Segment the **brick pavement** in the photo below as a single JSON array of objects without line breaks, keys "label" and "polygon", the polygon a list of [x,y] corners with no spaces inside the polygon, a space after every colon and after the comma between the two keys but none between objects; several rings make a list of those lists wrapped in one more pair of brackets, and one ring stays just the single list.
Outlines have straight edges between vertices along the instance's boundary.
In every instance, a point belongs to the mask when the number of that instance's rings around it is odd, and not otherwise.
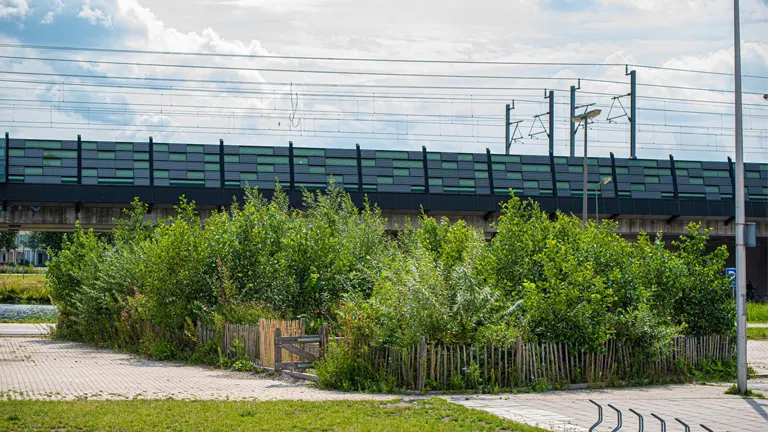
[{"label": "brick pavement", "polygon": [[764,376],[768,376],[768,340],[748,340],[747,350],[747,354],[750,366],[754,368],[759,375]]},{"label": "brick pavement", "polygon": [[86,397],[96,399],[165,398],[188,399],[248,399],[263,400],[286,399],[320,400],[339,399],[389,399],[393,397],[323,391],[309,386],[304,382],[247,373],[225,371],[171,362],[149,361],[129,354],[94,348],[71,342],[39,338],[0,338],[0,398],[59,399],[66,400]]},{"label": "brick pavement", "polygon": [[[170,362],[148,361],[129,354],[94,348],[71,342],[38,338],[0,338],[0,397],[43,399],[73,399],[86,397],[96,399],[163,398],[190,399],[250,399],[263,400],[286,399],[320,400],[341,399],[391,399],[393,396],[328,392],[309,387],[305,383],[236,372],[230,372]],[[696,385],[660,386],[620,389],[587,390],[515,395],[446,396],[448,400],[470,407],[484,410],[500,416],[554,430],[585,431],[596,421],[596,408],[587,401],[593,399],[604,405],[605,412],[604,431],[610,430],[616,425],[616,415],[606,405],[610,403],[623,411],[625,430],[637,430],[637,419],[627,409],[632,408],[643,413],[647,430],[658,430],[658,422],[649,416],[652,411],[666,418],[669,431],[683,429],[672,419],[676,416],[688,422],[695,431],[701,422],[718,431],[734,431],[755,432],[768,430],[768,401],[748,399],[723,394],[728,384],[707,386]],[[768,359],[768,342],[749,342],[750,357],[754,360]],[[768,394],[768,381],[750,382],[750,387]]]},{"label": "brick pavement", "polygon": [[724,394],[725,386],[689,385],[657,386],[621,389],[586,390],[514,395],[509,394],[450,397],[451,401],[472,408],[481,409],[502,417],[556,431],[587,431],[597,419],[597,408],[588,401],[593,399],[604,407],[604,421],[597,431],[610,431],[617,425],[617,415],[606,405],[611,404],[623,412],[623,430],[633,431],[638,429],[638,418],[627,409],[632,408],[644,416],[645,430],[659,430],[661,424],[649,414],[653,412],[665,419],[669,431],[683,430],[682,426],[673,419],[677,417],[686,422],[694,430],[702,430],[698,424],[703,423],[715,431],[750,432],[765,432],[768,428],[768,400],[748,399]]},{"label": "brick pavement", "polygon": [[5,336],[42,336],[49,335],[55,326],[54,324],[38,324],[16,323],[0,323],[0,337]]},{"label": "brick pavement", "polygon": [[[617,415],[606,405],[610,403],[623,412],[623,425],[626,430],[638,430],[638,418],[628,410],[633,409],[643,414],[646,430],[658,430],[660,423],[649,415],[653,412],[666,420],[668,430],[683,430],[682,426],[673,419],[677,417],[689,424],[693,430],[703,430],[698,426],[701,422],[716,431],[768,432],[768,400],[748,399],[723,394],[730,383],[722,383],[715,385],[690,385],[658,386],[623,389],[588,390],[518,395],[493,395],[450,397],[451,401],[473,408],[482,409],[503,417],[557,431],[587,431],[597,418],[597,408],[587,400],[592,399],[603,405],[605,419],[599,431],[610,431],[617,425]],[[748,355],[751,365],[760,375],[768,376],[768,341],[750,341],[748,343]],[[760,378],[749,381],[749,387],[768,396],[768,380]]]}]

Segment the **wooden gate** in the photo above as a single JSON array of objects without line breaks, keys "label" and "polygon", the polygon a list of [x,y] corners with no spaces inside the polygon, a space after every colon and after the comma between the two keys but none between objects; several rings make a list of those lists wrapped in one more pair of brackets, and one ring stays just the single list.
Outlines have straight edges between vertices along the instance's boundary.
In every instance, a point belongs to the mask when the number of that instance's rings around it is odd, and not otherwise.
[{"label": "wooden gate", "polygon": [[[304,334],[304,319],[291,321],[262,319],[259,322],[259,357],[261,366],[270,367],[275,367],[274,362],[276,349],[274,343],[275,342],[274,335],[276,330],[280,330],[281,334],[287,336],[300,336]],[[299,357],[289,354],[287,358],[288,361],[298,361]]]},{"label": "wooden gate", "polygon": [[[327,325],[323,325],[320,330],[318,335],[282,336],[282,332],[280,328],[274,329],[274,365],[275,371],[299,371],[313,368],[313,362],[319,358],[327,346],[328,340],[328,329]],[[293,358],[299,357],[297,361],[283,361],[283,350],[290,352]]]}]

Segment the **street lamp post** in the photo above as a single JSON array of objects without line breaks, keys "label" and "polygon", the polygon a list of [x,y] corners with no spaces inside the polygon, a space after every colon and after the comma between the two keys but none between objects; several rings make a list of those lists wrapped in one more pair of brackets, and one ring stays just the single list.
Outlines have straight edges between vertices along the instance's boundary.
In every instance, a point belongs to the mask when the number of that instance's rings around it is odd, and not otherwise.
[{"label": "street lamp post", "polygon": [[587,149],[588,145],[588,126],[589,120],[595,118],[601,113],[601,109],[593,109],[595,110],[588,111],[583,114],[572,117],[571,121],[578,123],[583,123],[584,131],[584,141],[583,164],[583,186],[582,194],[583,192],[582,207],[583,222],[586,226],[588,215],[588,153]]},{"label": "street lamp post", "polygon": [[745,216],[743,141],[742,100],[741,65],[739,0],[734,0],[734,79],[735,107],[735,189],[734,195],[735,201],[735,247],[737,302],[737,384],[739,393],[745,394],[747,390],[747,353],[746,330],[746,253],[744,240]]},{"label": "street lamp post", "polygon": [[599,225],[599,193],[601,190],[601,186],[605,184],[607,184],[612,181],[612,177],[605,177],[599,182],[598,183],[595,188],[596,194],[595,192],[596,210],[596,225]]}]

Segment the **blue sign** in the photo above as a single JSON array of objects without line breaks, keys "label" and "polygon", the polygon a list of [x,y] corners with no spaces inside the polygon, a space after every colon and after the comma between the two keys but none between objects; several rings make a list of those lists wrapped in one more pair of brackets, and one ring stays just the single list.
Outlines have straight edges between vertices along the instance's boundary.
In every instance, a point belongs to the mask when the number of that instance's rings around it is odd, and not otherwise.
[{"label": "blue sign", "polygon": [[724,273],[728,276],[731,283],[732,289],[732,294],[735,298],[736,294],[736,268],[726,268]]}]

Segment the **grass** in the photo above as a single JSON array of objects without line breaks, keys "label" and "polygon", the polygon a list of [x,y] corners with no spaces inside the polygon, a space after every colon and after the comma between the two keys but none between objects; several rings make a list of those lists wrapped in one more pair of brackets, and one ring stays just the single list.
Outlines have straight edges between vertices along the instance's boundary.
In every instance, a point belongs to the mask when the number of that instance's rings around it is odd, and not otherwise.
[{"label": "grass", "polygon": [[0,303],[44,304],[50,304],[49,292],[46,285],[45,274],[34,274],[21,276],[17,274],[0,274]]},{"label": "grass", "polygon": [[47,271],[47,267],[35,267],[30,265],[22,267],[22,266],[14,264],[9,265],[7,264],[2,264],[0,267],[0,273],[22,273],[22,269],[25,274],[43,274]]},{"label": "grass", "polygon": [[[753,391],[751,389],[747,389],[746,394],[742,396],[762,399],[766,399],[766,398],[762,393]],[[738,388],[736,384],[734,384],[725,391],[725,394],[734,395],[740,395]]]},{"label": "grass", "polygon": [[747,327],[747,339],[752,340],[757,340],[768,339],[768,327]]},{"label": "grass", "polygon": [[747,302],[747,321],[753,323],[768,323],[768,303]]},{"label": "grass", "polygon": [[437,398],[410,403],[401,400],[387,401],[333,401],[315,402],[299,401],[231,402],[164,400],[108,401],[0,401],[0,430],[155,431],[293,431],[297,430],[350,431],[471,431],[510,431],[539,432],[545,430],[511,422],[481,411],[470,409]]}]

